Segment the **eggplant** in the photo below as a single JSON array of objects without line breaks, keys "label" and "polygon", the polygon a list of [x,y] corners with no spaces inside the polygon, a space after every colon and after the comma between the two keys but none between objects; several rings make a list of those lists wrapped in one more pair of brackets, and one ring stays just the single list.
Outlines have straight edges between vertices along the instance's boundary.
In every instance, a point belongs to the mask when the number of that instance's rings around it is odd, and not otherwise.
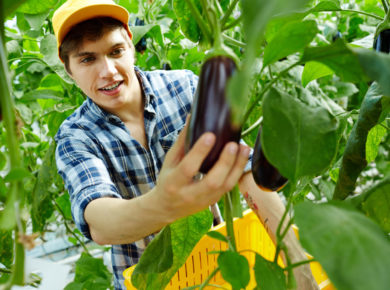
[{"label": "eggplant", "polygon": [[[146,50],[147,46],[147,44],[146,37],[144,36],[136,43],[135,47],[136,51],[142,54]],[[142,20],[137,17],[135,21],[135,25],[138,26],[144,26],[145,24],[144,20]]]},{"label": "eggplant", "polygon": [[162,68],[164,70],[171,70],[171,67],[169,63],[163,63]]},{"label": "eggplant", "polygon": [[187,153],[201,135],[206,132],[213,132],[216,136],[216,142],[208,155],[201,165],[200,172],[205,174],[211,169],[218,159],[222,150],[227,143],[233,141],[238,143],[241,135],[241,126],[235,125],[232,121],[232,111],[227,98],[226,91],[228,81],[236,71],[237,67],[235,62],[231,57],[223,55],[217,55],[211,57],[205,61],[201,68],[198,84],[194,98],[194,102],[191,111],[191,117],[189,123],[189,129],[186,137],[185,148]]},{"label": "eggplant", "polygon": [[342,35],[340,31],[338,31],[332,35],[332,42],[334,42],[338,39],[341,39],[342,37]]},{"label": "eggplant", "polygon": [[252,160],[252,174],[256,183],[262,190],[267,191],[277,191],[283,188],[285,184],[289,181],[279,173],[278,169],[273,166],[266,158],[262,149],[260,136],[261,134],[261,127],[258,132],[255,144],[254,149]]},{"label": "eggplant", "polygon": [[385,53],[389,53],[390,51],[390,29],[385,29],[380,32],[375,39],[373,46],[374,50]]}]

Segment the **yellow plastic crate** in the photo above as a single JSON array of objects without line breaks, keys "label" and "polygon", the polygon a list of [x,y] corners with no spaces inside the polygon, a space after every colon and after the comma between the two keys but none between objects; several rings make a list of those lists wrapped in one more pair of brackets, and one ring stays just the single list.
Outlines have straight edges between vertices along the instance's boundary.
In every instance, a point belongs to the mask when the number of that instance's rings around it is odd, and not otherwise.
[{"label": "yellow plastic crate", "polygon": [[[227,250],[227,244],[204,235],[195,247],[186,262],[173,277],[165,289],[180,289],[191,286],[201,284],[217,266],[217,254],[207,254],[212,251]],[[244,214],[243,218],[234,220],[234,226],[237,249],[238,251],[250,249],[260,254],[265,258],[269,260],[273,259],[275,252],[275,247],[264,227],[257,217],[251,210],[247,210]],[[317,262],[310,263],[312,272],[321,290],[330,290],[335,289],[329,280],[326,274]],[[125,279],[125,285],[128,290],[135,289],[131,282],[131,276],[135,266],[132,266],[123,272]],[[219,271],[209,283],[231,288],[229,284],[224,281]],[[241,253],[248,259],[251,270],[255,262],[255,254],[252,252]],[[226,228],[224,223],[223,223],[211,229],[226,235]],[[246,289],[253,289],[256,285],[253,269],[251,271],[251,280]],[[212,287],[206,287],[206,289],[212,289]],[[281,265],[281,260],[278,261]]]}]

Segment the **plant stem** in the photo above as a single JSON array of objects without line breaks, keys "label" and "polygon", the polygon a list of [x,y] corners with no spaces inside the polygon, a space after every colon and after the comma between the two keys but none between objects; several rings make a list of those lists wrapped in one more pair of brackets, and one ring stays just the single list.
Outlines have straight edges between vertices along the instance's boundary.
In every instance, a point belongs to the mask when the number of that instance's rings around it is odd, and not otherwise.
[{"label": "plant stem", "polygon": [[232,205],[230,196],[230,192],[229,192],[224,195],[224,202],[225,220],[227,233],[227,237],[229,242],[229,246],[233,251],[237,251],[235,240],[234,231],[233,219],[232,214]]},{"label": "plant stem", "polygon": [[251,132],[257,128],[262,122],[263,120],[263,116],[259,116],[261,117],[247,129],[243,132],[242,131],[241,138],[242,138],[246,136]]},{"label": "plant stem", "polygon": [[[0,36],[0,94],[1,96],[0,101],[2,112],[4,127],[7,133],[7,141],[10,164],[10,171],[11,171],[22,166],[19,149],[19,145],[15,123],[14,105],[11,95],[11,89],[10,82],[8,78],[9,74],[7,64],[7,60],[5,52],[5,47],[3,41],[3,34],[1,31]],[[16,226],[15,231],[15,263],[13,267],[13,272],[10,281],[11,285],[24,285],[24,261],[25,255],[23,245],[18,240],[19,234],[24,234],[24,228],[20,213],[20,203],[23,192],[23,185],[20,179],[10,183],[10,191],[8,196],[5,210],[3,212],[7,210],[8,207],[15,207],[9,211],[14,214],[10,216],[1,215],[1,224],[12,225]]]},{"label": "plant stem", "polygon": [[388,4],[386,0],[381,0],[385,13],[387,14],[389,9]]},{"label": "plant stem", "polygon": [[192,15],[199,26],[206,39],[207,39],[210,44],[211,42],[212,37],[210,31],[202,17],[199,11],[196,6],[195,6],[191,0],[185,0],[189,8]]},{"label": "plant stem", "polygon": [[369,13],[362,11],[350,9],[343,9],[339,10],[340,12],[355,13],[364,15],[370,17],[374,18],[378,20],[383,21],[383,18],[375,14]]},{"label": "plant stem", "polygon": [[64,224],[66,228],[67,231],[73,235],[73,236],[79,243],[83,248],[85,252],[89,254],[89,252],[85,244],[74,232],[69,226],[66,220],[66,219],[65,215],[60,207],[57,202],[58,201],[54,201],[56,207],[59,213],[60,213],[64,220]]},{"label": "plant stem", "polygon": [[201,285],[200,284],[199,290],[201,290],[208,285],[208,283],[216,274],[219,270],[219,267],[216,267],[212,272]]},{"label": "plant stem", "polygon": [[[276,237],[277,245],[275,254],[274,258],[274,262],[276,262],[281,249],[282,249],[283,245],[283,240],[284,236],[287,232],[285,228],[283,231],[283,234],[281,234],[282,228],[285,220],[291,207],[293,198],[292,197],[293,190],[292,190],[286,206],[285,210],[281,219],[278,225],[276,233]],[[287,230],[291,224],[290,225],[290,220],[286,226]],[[286,255],[285,254],[287,260],[287,253]]]},{"label": "plant stem", "polygon": [[246,46],[246,44],[235,39],[225,34],[222,34],[223,38],[228,42],[235,46],[245,48]]},{"label": "plant stem", "polygon": [[221,27],[224,27],[225,25],[225,24],[231,15],[235,8],[239,0],[233,0],[233,1],[228,8],[225,14],[221,20]]},{"label": "plant stem", "polygon": [[284,269],[285,271],[289,271],[289,270],[300,266],[303,265],[313,262],[314,262],[317,260],[313,258],[314,259],[305,260],[295,263],[290,264],[290,265],[285,267]]},{"label": "plant stem", "polygon": [[222,31],[227,30],[234,27],[242,21],[243,17],[241,16],[239,17],[230,23],[222,27]]},{"label": "plant stem", "polygon": [[245,123],[247,120],[252,111],[256,106],[256,104],[260,101],[263,96],[273,85],[275,83],[286,73],[294,67],[301,63],[300,62],[300,61],[294,63],[279,73],[277,77],[273,78],[263,89],[258,95],[254,102],[251,105],[247,110],[243,118],[242,124],[246,124]]}]

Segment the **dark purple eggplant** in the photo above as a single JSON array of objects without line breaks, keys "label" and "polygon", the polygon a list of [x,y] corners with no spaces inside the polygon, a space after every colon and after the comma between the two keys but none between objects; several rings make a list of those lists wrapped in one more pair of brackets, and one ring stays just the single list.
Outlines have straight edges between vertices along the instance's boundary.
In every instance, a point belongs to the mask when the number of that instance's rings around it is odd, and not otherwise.
[{"label": "dark purple eggplant", "polygon": [[279,173],[278,169],[273,166],[266,158],[262,149],[260,136],[261,134],[261,127],[258,132],[255,144],[254,149],[252,160],[252,172],[254,179],[256,183],[262,190],[267,191],[278,191],[286,184],[288,180]]},{"label": "dark purple eggplant", "polygon": [[385,53],[389,53],[390,51],[390,29],[385,29],[380,32],[375,39],[374,43],[373,48],[377,51]]},{"label": "dark purple eggplant", "polygon": [[233,141],[239,143],[241,132],[241,127],[233,125],[232,118],[231,108],[227,100],[226,89],[228,81],[236,71],[237,67],[235,62],[231,57],[219,55],[210,58],[202,65],[197,88],[195,95],[191,114],[191,118],[189,122],[189,130],[186,139],[185,147],[187,152],[190,149],[201,135],[206,132],[213,132],[216,136],[216,141],[214,146],[209,154],[201,165],[200,172],[207,173],[213,166],[218,159],[222,150],[227,143]]},{"label": "dark purple eggplant", "polygon": [[332,42],[334,42],[338,39],[341,39],[342,37],[342,35],[340,31],[338,31],[332,35]]}]

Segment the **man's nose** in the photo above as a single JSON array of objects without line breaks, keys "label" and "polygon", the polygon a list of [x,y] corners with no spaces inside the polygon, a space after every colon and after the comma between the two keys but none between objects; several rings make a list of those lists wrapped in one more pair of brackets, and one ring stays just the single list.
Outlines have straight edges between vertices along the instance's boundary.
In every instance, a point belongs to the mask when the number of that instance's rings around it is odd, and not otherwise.
[{"label": "man's nose", "polygon": [[100,73],[100,77],[104,78],[111,77],[117,73],[117,71],[114,60],[107,57],[104,57],[102,61],[102,66],[101,64],[99,75]]}]

